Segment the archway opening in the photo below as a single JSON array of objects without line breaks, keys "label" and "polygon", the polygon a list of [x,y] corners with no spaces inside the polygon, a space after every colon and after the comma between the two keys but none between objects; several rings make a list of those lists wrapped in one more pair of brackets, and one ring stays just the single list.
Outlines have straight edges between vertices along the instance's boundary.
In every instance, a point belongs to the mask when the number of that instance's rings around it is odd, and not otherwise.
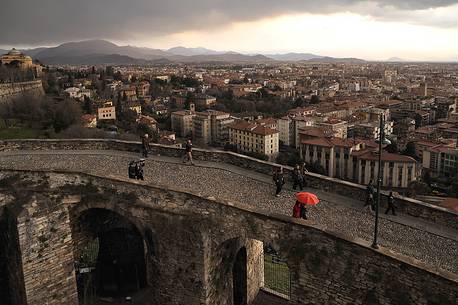
[{"label": "archway opening", "polygon": [[245,247],[242,247],[238,252],[236,256],[232,271],[233,277],[233,305],[247,305],[247,252]]},{"label": "archway opening", "polygon": [[98,282],[97,289],[98,293],[102,295],[117,295],[134,292],[138,291],[146,286],[146,272],[144,256],[143,239],[137,232],[124,228],[117,228],[104,232],[99,236],[99,251],[96,266]]},{"label": "archway opening", "polygon": [[77,262],[76,271],[80,304],[93,304],[99,297],[120,298],[134,294],[147,286],[144,239],[136,226],[126,218],[117,213],[103,209],[91,209],[81,213],[72,224],[75,258]]}]

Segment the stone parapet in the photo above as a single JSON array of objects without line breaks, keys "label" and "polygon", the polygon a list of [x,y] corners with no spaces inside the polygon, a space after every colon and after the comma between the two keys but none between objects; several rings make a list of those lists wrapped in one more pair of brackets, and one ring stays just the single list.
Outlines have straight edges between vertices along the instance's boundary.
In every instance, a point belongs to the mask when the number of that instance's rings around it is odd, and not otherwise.
[{"label": "stone parapet", "polygon": [[[141,142],[136,142],[108,139],[28,139],[26,140],[10,140],[0,141],[0,151],[29,150],[111,150],[135,152],[141,152]],[[290,179],[292,168],[274,163],[260,160],[254,158],[231,152],[215,150],[198,149],[197,148],[192,151],[194,159],[203,161],[218,162],[229,164],[260,173],[271,175],[275,170],[281,166],[284,170],[286,179]],[[398,212],[454,229],[458,229],[458,213],[424,202],[406,197],[400,196],[396,198],[396,204]],[[308,186],[352,198],[359,201],[363,201],[366,195],[364,186],[350,182],[313,173],[307,173],[306,178]],[[182,157],[185,149],[151,143],[150,147],[152,155],[159,155],[173,157]],[[381,209],[386,208],[388,192],[382,190],[381,197]]]}]

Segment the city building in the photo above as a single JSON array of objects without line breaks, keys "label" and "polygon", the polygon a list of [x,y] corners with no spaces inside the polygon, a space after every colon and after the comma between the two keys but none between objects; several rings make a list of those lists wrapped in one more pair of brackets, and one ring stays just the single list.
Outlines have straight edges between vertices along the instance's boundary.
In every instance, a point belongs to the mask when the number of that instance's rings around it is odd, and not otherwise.
[{"label": "city building", "polygon": [[[416,181],[419,174],[419,168],[416,160],[410,157],[402,155],[389,153],[384,151],[382,154],[382,165],[381,169],[382,183],[383,187],[404,189],[408,187],[411,182]],[[364,150],[362,151],[352,153],[352,159],[353,165],[356,169],[353,174],[355,179],[353,180],[360,184],[367,185],[371,180],[376,183],[378,172],[378,151],[370,150]]]},{"label": "city building", "polygon": [[104,103],[103,107],[98,108],[98,120],[116,120],[116,108],[111,101],[108,101]]},{"label": "city building", "polygon": [[[300,152],[301,158],[310,165],[315,164],[319,164],[324,170],[325,175],[332,177],[348,180],[361,184],[368,184],[371,179],[375,183],[377,178],[378,164],[378,153],[375,148],[369,146],[365,141],[361,140],[334,138],[311,138],[306,140],[302,140]],[[396,154],[392,154],[384,151],[382,155],[382,186],[386,187],[401,188],[407,188],[409,183],[416,180],[418,176],[418,167],[415,159],[405,156]]]},{"label": "city building", "polygon": [[177,135],[181,137],[190,137],[192,136],[193,126],[193,119],[196,115],[196,112],[193,110],[183,110],[181,111],[172,112],[171,115],[171,127],[174,132],[176,132]]},{"label": "city building", "polygon": [[193,119],[193,136],[194,140],[203,142],[205,144],[213,144],[222,145],[226,144],[229,140],[229,135],[228,126],[234,122],[234,119],[230,117],[230,114],[224,112],[212,110],[208,110],[203,112],[196,112],[196,115]]},{"label": "city building", "polygon": [[422,152],[422,160],[423,170],[428,170],[432,176],[439,176],[448,177],[456,175],[458,171],[458,148],[454,147],[449,147],[443,144],[428,148]]},{"label": "city building", "polygon": [[347,135],[348,123],[345,121],[340,120],[336,119],[331,119],[331,118],[323,122],[317,122],[315,126],[320,127],[333,133],[333,136],[336,137],[346,139]]},{"label": "city building", "polygon": [[300,155],[303,161],[309,164],[319,163],[325,171],[325,175],[348,180],[353,180],[357,178],[353,174],[354,168],[352,163],[351,154],[354,151],[360,150],[365,147],[363,142],[350,139],[317,137],[312,137],[307,139],[301,140],[300,151]]},{"label": "city building", "polygon": [[279,137],[282,144],[286,146],[290,146],[298,148],[299,146],[300,130],[306,127],[310,127],[315,125],[316,118],[309,116],[305,116],[301,114],[299,115],[290,115],[278,119],[278,123]]},{"label": "city building", "polygon": [[216,98],[208,95],[197,95],[194,99],[193,97],[194,103],[195,101],[196,106],[203,108],[208,108],[215,105],[217,100]]},{"label": "city building", "polygon": [[258,153],[266,155],[271,159],[277,156],[279,151],[279,132],[273,129],[244,121],[239,121],[229,126],[229,143],[237,147],[241,152],[250,153]]}]

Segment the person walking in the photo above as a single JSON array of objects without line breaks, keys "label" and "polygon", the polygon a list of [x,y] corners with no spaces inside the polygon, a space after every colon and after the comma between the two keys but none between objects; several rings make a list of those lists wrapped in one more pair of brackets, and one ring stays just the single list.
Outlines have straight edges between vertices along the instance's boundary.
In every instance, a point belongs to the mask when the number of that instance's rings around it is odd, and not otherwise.
[{"label": "person walking", "polygon": [[372,180],[370,180],[370,181],[366,188],[366,201],[364,205],[364,207],[369,206],[369,208],[372,212],[373,211],[374,199],[374,193],[375,191]]},{"label": "person walking", "polygon": [[307,210],[304,204],[301,204],[300,211],[300,215],[302,219],[307,220]]},{"label": "person walking", "polygon": [[128,169],[128,175],[130,179],[136,179],[136,166],[135,161],[131,161],[129,164]]},{"label": "person walking", "polygon": [[144,172],[143,168],[145,164],[143,159],[139,160],[141,161],[136,162],[135,169],[135,175],[138,181],[139,180],[144,180]]},{"label": "person walking", "polygon": [[298,166],[297,164],[292,173],[293,179],[293,190],[296,190],[296,188],[298,185],[301,191],[302,191],[304,186],[303,184],[303,180],[304,180],[299,164]]},{"label": "person walking", "polygon": [[385,210],[385,214],[388,214],[390,210],[392,211],[392,215],[396,216],[395,210],[394,199],[394,195],[392,191],[390,191],[388,199],[388,207],[386,211]]},{"label": "person walking", "polygon": [[302,204],[298,201],[296,199],[296,202],[294,206],[293,207],[293,217],[296,218],[301,218],[301,206]]},{"label": "person walking", "polygon": [[144,158],[146,158],[148,157],[149,145],[150,141],[149,136],[150,135],[146,134],[142,137],[142,154]]},{"label": "person walking", "polygon": [[300,167],[300,171],[302,175],[303,180],[302,181],[303,187],[307,187],[306,177],[306,173],[308,173],[308,171],[306,167],[306,163],[304,163],[306,162],[302,163]]},{"label": "person walking", "polygon": [[274,173],[273,178],[274,182],[276,186],[276,192],[275,196],[278,197],[280,196],[280,193],[284,184],[285,184],[285,180],[283,174],[283,170],[284,169],[280,168]]},{"label": "person walking", "polygon": [[190,162],[192,166],[194,164],[192,156],[192,143],[190,139],[188,139],[185,146],[185,152],[186,152],[183,158],[183,163]]}]

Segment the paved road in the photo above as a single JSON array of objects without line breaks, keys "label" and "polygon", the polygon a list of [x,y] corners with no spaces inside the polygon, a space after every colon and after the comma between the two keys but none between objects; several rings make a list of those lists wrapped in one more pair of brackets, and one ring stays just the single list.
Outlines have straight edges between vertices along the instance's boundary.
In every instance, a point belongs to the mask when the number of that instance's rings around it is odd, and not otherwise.
[{"label": "paved road", "polygon": [[[145,177],[147,182],[173,186],[199,193],[203,195],[259,207],[274,212],[290,215],[294,199],[294,192],[287,187],[278,199],[274,194],[274,189],[270,177],[223,163],[203,162],[196,161],[196,166],[183,165],[176,159],[156,156],[147,160],[145,168]],[[430,266],[458,274],[458,233],[448,228],[444,228],[431,223],[403,216],[394,217],[381,215],[379,240],[380,244],[395,252],[413,257]],[[91,173],[103,176],[126,176],[128,161],[138,158],[137,154],[113,151],[29,151],[0,153],[0,169],[63,169]],[[309,209],[309,222],[331,231],[340,232],[350,237],[357,237],[371,242],[373,231],[373,216],[362,208],[362,202],[350,198],[324,192],[314,189],[307,189],[318,195],[322,201],[318,206]]]}]

